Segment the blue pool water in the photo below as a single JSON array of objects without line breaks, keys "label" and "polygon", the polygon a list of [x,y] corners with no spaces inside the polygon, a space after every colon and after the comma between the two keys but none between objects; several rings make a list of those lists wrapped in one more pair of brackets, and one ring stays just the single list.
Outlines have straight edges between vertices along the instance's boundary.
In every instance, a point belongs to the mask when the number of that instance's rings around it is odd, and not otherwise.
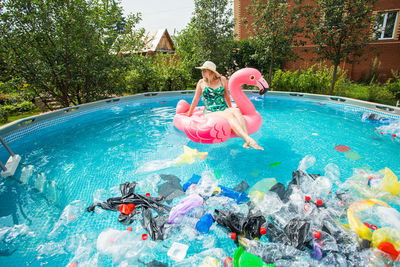
[{"label": "blue pool water", "polygon": [[[0,208],[1,266],[47,265],[54,266],[67,265],[72,262],[88,265],[108,266],[112,263],[119,264],[127,257],[129,262],[148,262],[154,259],[164,262],[171,262],[166,253],[172,242],[184,239],[185,233],[174,239],[161,242],[142,241],[139,236],[146,231],[137,222],[125,245],[144,248],[140,253],[142,261],[136,261],[135,255],[105,255],[97,252],[96,244],[99,234],[109,228],[123,230],[127,227],[117,222],[118,213],[98,209],[93,215],[82,210],[95,201],[104,201],[110,197],[120,196],[118,185],[128,181],[139,181],[136,192],[157,195],[157,186],[160,174],[174,174],[184,183],[193,175],[210,171],[216,174],[220,184],[232,188],[243,180],[251,186],[263,178],[274,177],[281,183],[287,183],[303,158],[308,155],[316,156],[316,164],[307,171],[324,174],[324,167],[331,162],[340,168],[340,178],[343,182],[352,175],[354,168],[364,167],[376,171],[388,167],[396,174],[400,176],[399,142],[375,132],[376,123],[361,120],[364,111],[355,110],[347,106],[313,100],[270,97],[252,99],[263,120],[262,128],[252,136],[266,150],[262,151],[244,149],[242,139],[235,138],[220,144],[199,144],[192,142],[181,132],[174,128],[172,121],[178,97],[164,97],[113,104],[31,132],[9,143],[14,152],[23,158],[13,179],[0,179]],[[191,243],[187,257],[195,255],[207,249],[221,248],[223,256],[233,256],[236,247],[222,230],[216,228],[212,235],[199,236]],[[183,145],[208,153],[206,160],[179,166],[171,165],[172,161],[183,153]],[[338,144],[350,147],[352,154],[345,154],[334,149]],[[69,206],[73,211],[66,217],[71,221],[66,224],[62,211]],[[4,163],[8,157],[7,152],[1,147],[0,159]]]}]

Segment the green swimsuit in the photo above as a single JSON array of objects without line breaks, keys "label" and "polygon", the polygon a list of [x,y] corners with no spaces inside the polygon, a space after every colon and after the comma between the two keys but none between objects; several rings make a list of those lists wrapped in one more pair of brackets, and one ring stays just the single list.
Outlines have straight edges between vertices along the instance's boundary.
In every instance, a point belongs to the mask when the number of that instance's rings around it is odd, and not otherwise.
[{"label": "green swimsuit", "polygon": [[223,86],[221,80],[221,86],[215,89],[213,89],[210,87],[205,87],[202,94],[204,98],[205,102],[206,110],[212,112],[218,111],[222,111],[228,108],[228,106],[224,97],[225,92],[225,88]]}]

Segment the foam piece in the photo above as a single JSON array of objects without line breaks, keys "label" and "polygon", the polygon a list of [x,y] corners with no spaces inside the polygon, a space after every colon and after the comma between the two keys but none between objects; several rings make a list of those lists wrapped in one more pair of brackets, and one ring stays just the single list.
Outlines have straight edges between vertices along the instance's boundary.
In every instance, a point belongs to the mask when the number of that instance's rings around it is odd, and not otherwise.
[{"label": "foam piece", "polygon": [[184,244],[176,242],[175,241],[172,245],[172,246],[167,253],[168,256],[172,259],[176,261],[181,261],[185,258],[187,250],[188,250],[188,246]]}]

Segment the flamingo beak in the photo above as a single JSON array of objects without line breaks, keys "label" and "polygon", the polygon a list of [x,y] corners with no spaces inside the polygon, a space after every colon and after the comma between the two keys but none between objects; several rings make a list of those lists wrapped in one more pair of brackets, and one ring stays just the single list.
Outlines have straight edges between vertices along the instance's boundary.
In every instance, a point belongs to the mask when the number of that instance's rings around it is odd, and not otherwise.
[{"label": "flamingo beak", "polygon": [[260,88],[259,94],[262,95],[264,94],[268,91],[269,87],[268,83],[266,81],[262,76],[257,82],[257,87]]}]

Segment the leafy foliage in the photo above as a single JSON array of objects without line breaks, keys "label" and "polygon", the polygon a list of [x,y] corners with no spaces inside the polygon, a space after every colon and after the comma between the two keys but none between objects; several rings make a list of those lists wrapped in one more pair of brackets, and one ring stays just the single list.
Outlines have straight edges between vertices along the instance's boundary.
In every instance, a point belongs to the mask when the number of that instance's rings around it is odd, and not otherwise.
[{"label": "leafy foliage", "polygon": [[195,0],[195,10],[188,26],[175,37],[174,40],[176,47],[176,53],[184,63],[187,69],[191,72],[193,79],[200,78],[200,73],[193,68],[200,65],[206,60],[210,60],[217,64],[218,70],[224,74],[232,64],[230,62],[230,55],[229,51],[232,51],[233,29],[232,11],[228,0]]},{"label": "leafy foliage", "polygon": [[269,69],[268,82],[271,83],[272,73],[274,66],[279,67],[283,64],[284,60],[293,57],[292,46],[295,42],[295,36],[303,30],[299,25],[301,5],[290,6],[287,0],[252,0],[247,9],[247,13],[251,15],[253,19],[252,23],[248,26],[250,36],[255,40],[256,45],[257,57],[259,61],[269,62]]},{"label": "leafy foliage", "polygon": [[[7,69],[16,76],[25,79],[36,96],[51,96],[64,106],[89,102],[117,92],[115,85],[123,70],[124,59],[118,56],[112,48],[116,38],[124,25],[133,25],[138,21],[138,17],[132,16],[126,21],[121,16],[121,9],[115,1],[63,0],[39,0],[35,1],[27,0],[5,0],[0,3],[1,17],[0,36],[0,60],[9,62]],[[5,50],[9,55],[4,55]]]},{"label": "leafy foliage", "polygon": [[362,48],[368,44],[372,36],[369,32],[369,28],[373,20],[372,10],[376,0],[314,0],[315,7],[308,17],[307,24],[309,28],[309,36],[314,44],[316,44],[315,51],[319,56],[320,59],[330,61],[334,67],[334,72],[331,85],[330,93],[333,93],[334,86],[336,81],[336,70],[342,60],[346,59],[349,63],[361,56],[363,52]]}]

